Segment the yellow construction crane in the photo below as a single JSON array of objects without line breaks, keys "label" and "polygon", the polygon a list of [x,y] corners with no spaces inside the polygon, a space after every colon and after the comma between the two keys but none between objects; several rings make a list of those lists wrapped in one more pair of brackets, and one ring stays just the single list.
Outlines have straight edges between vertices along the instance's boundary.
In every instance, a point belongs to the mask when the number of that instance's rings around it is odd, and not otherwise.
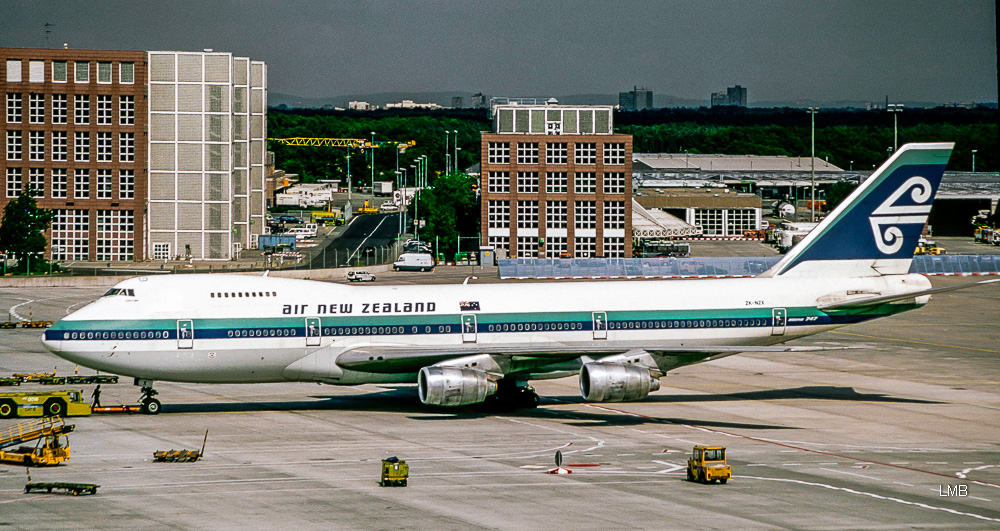
[{"label": "yellow construction crane", "polygon": [[271,141],[279,142],[285,145],[294,146],[329,147],[368,148],[395,147],[404,153],[407,148],[415,146],[415,141],[402,142],[386,141],[380,141],[372,143],[370,140],[349,138],[321,138],[296,137],[292,138],[267,138]]}]

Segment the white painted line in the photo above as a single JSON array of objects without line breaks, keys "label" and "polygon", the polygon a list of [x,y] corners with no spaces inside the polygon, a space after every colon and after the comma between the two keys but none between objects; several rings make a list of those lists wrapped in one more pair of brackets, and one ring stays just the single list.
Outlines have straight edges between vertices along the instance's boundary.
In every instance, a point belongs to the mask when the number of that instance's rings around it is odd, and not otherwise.
[{"label": "white painted line", "polygon": [[840,463],[834,462],[831,462],[827,463],[817,463],[818,466],[836,466]]},{"label": "white painted line", "polygon": [[993,501],[992,500],[978,497],[972,496],[968,496],[968,498],[984,501],[989,502]]},{"label": "white painted line", "polygon": [[946,462],[926,462],[926,464],[937,465],[945,465],[948,463]]},{"label": "white painted line", "polygon": [[779,452],[784,453],[796,453],[799,451],[797,450],[782,450]]},{"label": "white painted line", "polygon": [[764,466],[768,466],[765,464],[749,464],[747,466],[751,467]]},{"label": "white painted line", "polygon": [[914,485],[906,483],[896,481],[892,482],[895,484],[902,485],[910,487],[914,487]]},{"label": "white painted line", "polygon": [[633,456],[636,454],[627,453],[629,454],[618,454],[616,455],[620,457],[629,456]]},{"label": "white painted line", "polygon": [[906,465],[911,464],[908,462],[890,462],[891,465]]},{"label": "white painted line", "polygon": [[880,480],[874,477],[843,471],[826,468],[821,468],[821,470],[829,471],[830,472],[843,474],[855,476],[873,480],[878,481]]},{"label": "white painted line", "polygon": [[802,464],[800,463],[785,463],[784,466],[802,466]]}]

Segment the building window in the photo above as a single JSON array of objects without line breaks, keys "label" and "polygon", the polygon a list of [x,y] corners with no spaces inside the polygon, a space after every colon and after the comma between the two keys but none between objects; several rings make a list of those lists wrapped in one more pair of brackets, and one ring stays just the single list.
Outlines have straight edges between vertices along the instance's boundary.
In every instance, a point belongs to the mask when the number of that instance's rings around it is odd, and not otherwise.
[{"label": "building window", "polygon": [[538,255],[538,242],[537,238],[531,237],[517,237],[517,258],[536,258]]},{"label": "building window", "polygon": [[604,146],[604,165],[625,165],[625,143],[606,143]]},{"label": "building window", "polygon": [[110,169],[98,169],[96,175],[96,199],[103,199],[110,200],[112,197],[112,173]]},{"label": "building window", "polygon": [[88,131],[75,131],[75,162],[88,162],[90,159],[90,136]]},{"label": "building window", "polygon": [[35,93],[29,95],[29,123],[34,124],[45,124],[45,94],[33,94]]},{"label": "building window", "polygon": [[168,260],[170,257],[170,243],[153,243],[153,259],[160,260]]},{"label": "building window", "polygon": [[16,130],[8,130],[6,137],[6,160],[21,160],[22,156],[22,146],[23,140],[22,131]]},{"label": "building window", "polygon": [[568,207],[567,201],[548,201],[546,204],[546,228],[567,228],[568,224]]},{"label": "building window", "polygon": [[97,95],[96,108],[97,106],[96,125],[112,125],[112,95]]},{"label": "building window", "polygon": [[560,258],[567,254],[568,254],[567,239],[564,237],[546,237],[544,253],[546,258]]},{"label": "building window", "polygon": [[120,125],[135,125],[135,100],[133,95],[123,95],[119,97],[119,107]]},{"label": "building window", "polygon": [[29,160],[36,161],[45,161],[45,131],[29,131]]},{"label": "building window", "polygon": [[538,172],[517,172],[517,189],[518,193],[538,193]]},{"label": "building window", "polygon": [[52,61],[52,81],[58,83],[67,83],[67,61]]},{"label": "building window", "polygon": [[625,194],[625,174],[621,172],[610,172],[604,174],[604,184],[603,189],[605,194]]},{"label": "building window", "polygon": [[568,181],[567,172],[547,172],[546,177],[546,193],[566,193],[568,190]]},{"label": "building window", "polygon": [[6,123],[21,123],[23,111],[22,106],[22,95],[19,93],[6,93]]},{"label": "building window", "polygon": [[575,155],[574,158],[575,164],[580,165],[596,165],[596,143],[576,143],[574,150]]},{"label": "building window", "polygon": [[623,237],[605,237],[603,241],[604,257],[609,258],[625,258],[625,242]]},{"label": "building window", "polygon": [[134,223],[134,215],[132,210],[98,210],[96,218],[97,230],[96,260],[103,261],[129,261],[133,259]]},{"label": "building window", "polygon": [[488,175],[488,192],[493,193],[509,193],[510,189],[509,176],[509,172],[503,171],[490,171]]},{"label": "building window", "polygon": [[52,233],[51,247],[53,259],[62,261],[71,260],[87,260],[89,256],[89,211],[81,209],[77,210],[71,209],[56,209],[51,227]]},{"label": "building window", "polygon": [[135,187],[135,183],[134,170],[121,170],[119,173],[119,200],[134,199]]},{"label": "building window", "polygon": [[588,258],[596,255],[596,238],[592,237],[575,237],[575,250],[574,255],[578,258]]},{"label": "building window", "polygon": [[560,165],[568,163],[568,143],[547,143],[546,148],[546,164],[558,164]]},{"label": "building window", "polygon": [[52,188],[51,197],[54,199],[64,199],[68,197],[68,176],[67,169],[57,169],[59,168],[51,170],[52,180]]},{"label": "building window", "polygon": [[112,62],[98,62],[98,83],[107,84],[112,82]]},{"label": "building window", "polygon": [[75,82],[80,83],[89,83],[89,62],[81,62],[77,61],[79,62],[75,62]]},{"label": "building window", "polygon": [[75,125],[90,125],[90,96],[87,94],[76,94],[74,101]]},{"label": "building window", "polygon": [[488,203],[488,228],[509,228],[510,224],[510,207],[508,201],[502,201],[490,200]]},{"label": "building window", "polygon": [[592,172],[578,172],[574,174],[574,191],[578,194],[592,194],[596,193],[596,173]]},{"label": "building window", "polygon": [[68,98],[66,94],[52,94],[52,124],[66,124],[68,121]]},{"label": "building window", "polygon": [[[492,236],[488,238],[487,243],[497,251],[498,256],[506,255],[509,249],[509,237],[505,236],[500,236],[496,237]],[[503,253],[500,252],[502,249]]]},{"label": "building window", "polygon": [[68,133],[65,131],[52,131],[52,161],[68,161]]},{"label": "building window", "polygon": [[119,133],[120,140],[119,144],[120,162],[135,162],[135,133]]},{"label": "building window", "polygon": [[625,213],[625,205],[624,201],[606,201],[603,208],[604,212],[604,227],[607,229],[625,229],[626,216]]},{"label": "building window", "polygon": [[489,142],[488,147],[488,164],[510,164],[510,151],[508,143],[493,142]]},{"label": "building window", "polygon": [[112,141],[112,133],[108,132],[96,132],[96,162],[111,162],[113,154]]},{"label": "building window", "polygon": [[538,224],[539,208],[538,201],[517,201],[517,228],[537,228]]},{"label": "building window", "polygon": [[74,179],[74,199],[90,199],[90,174],[88,169],[76,169]]},{"label": "building window", "polygon": [[722,209],[695,209],[694,216],[694,224],[702,229],[704,235],[709,236],[719,236],[723,235],[723,213]]},{"label": "building window", "polygon": [[756,209],[729,209],[726,213],[726,228],[727,232],[726,236],[743,236],[746,231],[757,229]]},{"label": "building window", "polygon": [[7,168],[6,175],[6,198],[15,198],[19,196],[23,187],[22,178],[22,172],[21,168]]},{"label": "building window", "polygon": [[29,187],[33,192],[33,197],[44,197],[45,186],[44,169],[40,168],[31,168],[29,171]]},{"label": "building window", "polygon": [[134,84],[134,62],[120,62],[120,74],[119,83],[124,84]]},{"label": "building window", "polygon": [[537,142],[533,143],[523,143],[519,142],[517,145],[517,164],[525,164],[538,165],[538,160],[539,145]]},{"label": "building window", "polygon": [[574,226],[578,229],[592,229],[597,227],[597,210],[595,201],[575,201],[574,217],[575,221]]},{"label": "building window", "polygon": [[17,83],[22,82],[22,61],[9,59],[6,62],[6,71],[7,77],[6,81],[12,83]]},{"label": "building window", "polygon": [[40,83],[44,82],[44,61],[40,60],[31,60],[29,63],[29,82],[34,83]]}]

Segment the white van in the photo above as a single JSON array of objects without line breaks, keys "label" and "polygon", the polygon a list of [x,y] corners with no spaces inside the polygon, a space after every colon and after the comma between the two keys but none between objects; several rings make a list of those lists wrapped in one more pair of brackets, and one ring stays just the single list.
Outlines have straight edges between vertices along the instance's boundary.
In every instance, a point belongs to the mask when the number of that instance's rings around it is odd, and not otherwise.
[{"label": "white van", "polygon": [[394,271],[408,270],[413,271],[429,271],[435,266],[431,255],[419,253],[404,253],[399,256],[393,266]]},{"label": "white van", "polygon": [[307,228],[303,227],[295,227],[282,234],[287,235],[293,235],[298,240],[316,237],[316,232]]}]

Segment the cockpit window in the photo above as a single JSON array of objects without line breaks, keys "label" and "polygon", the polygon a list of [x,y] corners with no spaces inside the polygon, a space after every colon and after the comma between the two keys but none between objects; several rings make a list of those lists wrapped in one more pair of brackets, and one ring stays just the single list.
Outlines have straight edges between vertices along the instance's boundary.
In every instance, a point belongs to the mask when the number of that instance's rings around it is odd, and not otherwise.
[{"label": "cockpit window", "polygon": [[113,296],[127,296],[131,297],[134,296],[134,289],[126,289],[112,288],[107,292],[103,295],[104,297]]}]

